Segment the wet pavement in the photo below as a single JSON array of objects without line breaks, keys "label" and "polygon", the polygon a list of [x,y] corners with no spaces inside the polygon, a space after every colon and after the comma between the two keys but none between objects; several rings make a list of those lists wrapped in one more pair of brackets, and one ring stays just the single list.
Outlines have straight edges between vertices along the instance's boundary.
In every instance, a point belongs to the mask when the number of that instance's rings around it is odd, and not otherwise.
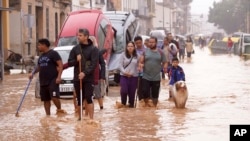
[{"label": "wet pavement", "polygon": [[249,124],[250,120],[250,107],[249,103],[250,99],[250,63],[242,60],[237,56],[221,55],[211,55],[208,50],[201,51],[197,47],[191,63],[184,62],[180,63],[184,70],[186,75],[186,81],[189,92],[189,97],[187,102],[186,109],[176,109],[173,102],[168,100],[168,91],[167,80],[163,80],[157,109],[153,108],[145,108],[139,102],[137,108],[123,108],[117,109],[115,105],[116,101],[120,101],[119,92],[119,87],[110,87],[109,95],[104,97],[104,109],[100,110],[95,100],[95,113],[94,118],[96,122],[89,124],[89,120],[77,121],[77,117],[75,113],[72,99],[62,99],[62,108],[66,110],[68,114],[56,114],[56,109],[53,103],[51,109],[52,113],[51,116],[45,116],[42,102],[34,96],[34,79],[32,82],[19,113],[20,117],[16,117],[15,114],[18,104],[28,82],[27,74],[10,75],[6,75],[4,81],[0,83],[0,141],[8,141],[17,140],[24,141],[73,141],[134,141],[142,140],[145,141],[200,141],[198,140],[209,141],[214,140],[225,141],[229,141],[229,124]]}]

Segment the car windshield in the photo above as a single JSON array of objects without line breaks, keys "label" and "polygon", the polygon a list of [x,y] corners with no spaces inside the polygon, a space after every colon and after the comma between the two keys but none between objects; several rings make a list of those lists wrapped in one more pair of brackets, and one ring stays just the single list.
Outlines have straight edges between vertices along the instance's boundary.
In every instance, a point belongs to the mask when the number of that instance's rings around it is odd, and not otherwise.
[{"label": "car windshield", "polygon": [[70,50],[55,50],[58,52],[62,59],[63,63],[64,64],[68,62],[68,58],[70,53]]},{"label": "car windshield", "polygon": [[244,36],[244,43],[250,43],[250,36]]},{"label": "car windshield", "polygon": [[73,36],[69,37],[63,37],[58,40],[58,45],[56,46],[64,46],[73,45],[77,45],[77,40],[76,36]]}]

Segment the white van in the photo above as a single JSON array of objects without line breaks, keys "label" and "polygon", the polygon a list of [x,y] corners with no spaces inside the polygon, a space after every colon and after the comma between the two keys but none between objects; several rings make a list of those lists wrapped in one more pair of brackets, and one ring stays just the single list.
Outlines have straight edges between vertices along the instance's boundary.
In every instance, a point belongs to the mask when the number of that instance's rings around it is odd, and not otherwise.
[{"label": "white van", "polygon": [[241,51],[241,55],[246,59],[250,59],[250,34],[246,33],[242,33],[244,34],[241,34],[239,45],[240,51]]}]

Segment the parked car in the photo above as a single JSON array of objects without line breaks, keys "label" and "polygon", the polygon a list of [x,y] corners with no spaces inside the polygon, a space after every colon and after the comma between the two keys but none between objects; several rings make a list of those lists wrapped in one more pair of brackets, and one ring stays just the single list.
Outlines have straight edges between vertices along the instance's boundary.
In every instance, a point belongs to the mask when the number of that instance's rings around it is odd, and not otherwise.
[{"label": "parked car", "polygon": [[243,33],[240,38],[239,44],[239,48],[242,56],[243,56],[245,60],[249,60],[250,58],[250,34],[248,33]]},{"label": "parked car", "polygon": [[89,31],[91,36],[95,36],[96,39],[100,50],[105,48],[107,50],[104,56],[105,61],[109,64],[114,37],[114,31],[111,24],[110,20],[99,10],[80,10],[78,11],[70,12],[64,23],[59,34],[58,39],[56,43],[56,46],[75,45],[77,44],[77,39],[76,34],[79,28],[87,28]]},{"label": "parked car", "polygon": [[[73,81],[74,67],[70,67],[64,70],[63,71],[61,77],[61,81],[62,79],[60,86],[59,84],[60,98],[73,98],[73,89],[74,91]],[[74,46],[60,46],[62,47],[57,47],[53,49],[58,52],[62,59],[63,63],[63,64],[67,63],[70,52],[73,47]],[[38,98],[40,97],[40,88],[39,79],[36,80],[35,89],[35,97]]]},{"label": "parked car", "polygon": [[[82,10],[71,12],[65,20],[58,37],[58,39],[56,43],[56,46],[76,45],[78,41],[76,35],[77,31],[81,28],[87,28],[89,31],[91,36],[95,36],[96,39],[98,43],[98,46],[99,50],[106,49],[106,53],[103,56],[105,60],[106,64],[110,65],[109,64],[113,46],[114,36],[114,31],[111,24],[110,20],[99,10],[93,10],[90,9],[86,10]],[[106,78],[107,86],[109,85],[108,77]],[[108,86],[107,88],[106,92],[107,90],[108,92]]]},{"label": "parked car", "polygon": [[119,78],[119,61],[117,61],[120,57],[122,52],[124,52],[125,47],[126,49],[126,45],[129,41],[133,41],[134,37],[138,35],[139,29],[139,22],[132,12],[118,11],[106,11],[108,12],[104,12],[105,16],[111,21],[113,28],[115,32],[115,41],[114,43],[110,60],[108,64],[109,75],[115,75],[114,79],[115,78]]}]

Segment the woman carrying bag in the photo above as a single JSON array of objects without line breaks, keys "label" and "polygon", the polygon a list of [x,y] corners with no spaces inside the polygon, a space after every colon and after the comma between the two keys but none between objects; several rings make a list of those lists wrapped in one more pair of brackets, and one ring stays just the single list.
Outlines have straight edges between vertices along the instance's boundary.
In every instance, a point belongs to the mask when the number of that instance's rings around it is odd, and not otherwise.
[{"label": "woman carrying bag", "polygon": [[129,107],[132,108],[134,107],[135,95],[137,87],[138,79],[138,62],[139,58],[137,55],[135,46],[134,42],[130,41],[131,42],[128,42],[125,52],[122,55],[120,59],[120,66],[119,64],[121,79],[120,77],[120,82],[121,90],[120,88],[121,99],[121,103],[125,106],[127,103],[127,96],[128,98]]}]

